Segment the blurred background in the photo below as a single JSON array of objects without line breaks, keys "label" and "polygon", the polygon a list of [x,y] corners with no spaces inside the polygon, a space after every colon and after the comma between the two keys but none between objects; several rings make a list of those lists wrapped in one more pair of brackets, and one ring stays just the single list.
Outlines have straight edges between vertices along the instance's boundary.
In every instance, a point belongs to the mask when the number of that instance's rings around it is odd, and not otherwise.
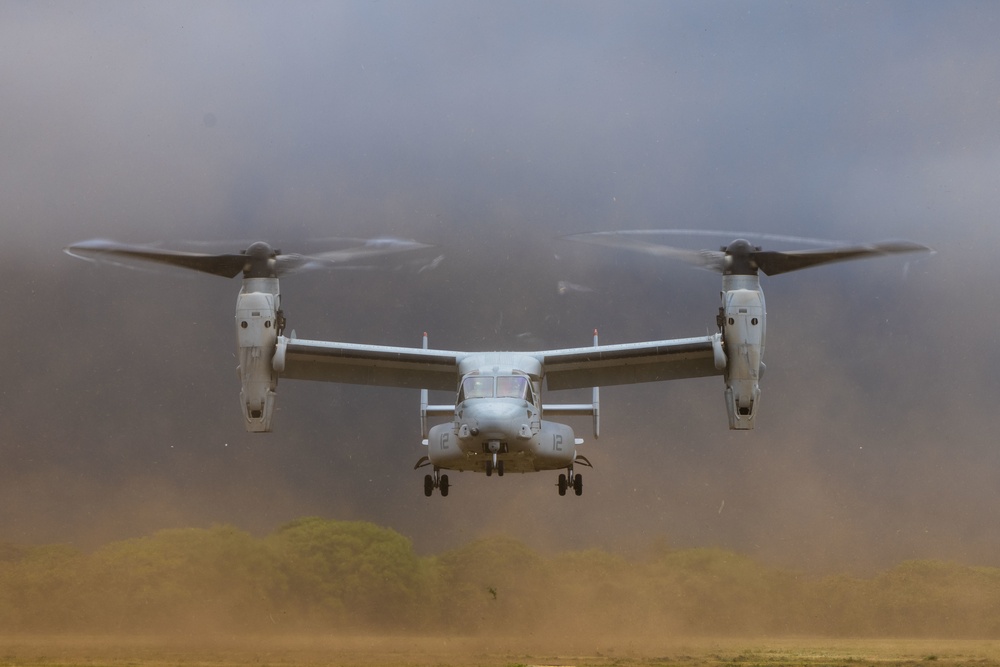
[{"label": "blurred background", "polygon": [[[627,553],[658,544],[722,547],[774,564],[812,570],[864,570],[918,557],[1000,566],[1000,463],[994,422],[1000,359],[994,253],[1000,243],[1000,7],[992,3],[510,2],[4,3],[0,11],[0,289],[5,356],[0,378],[0,542],[66,542],[85,549],[167,528],[229,524],[259,536],[301,516],[370,521],[410,537],[418,553],[437,553],[485,536],[507,535],[543,552],[592,547]],[[421,254],[391,256],[366,269],[307,273],[281,280],[288,325],[304,338],[417,346],[425,330],[433,347],[449,349],[545,349],[588,345],[596,327],[604,344],[702,335],[715,329],[719,276],[663,260],[566,241],[567,233],[620,229],[724,230],[728,235],[664,235],[670,245],[714,249],[738,236],[771,234],[850,242],[904,238],[932,246],[938,253],[840,264],[762,280],[770,311],[762,403],[754,432],[728,432],[721,378],[610,388],[602,392],[602,437],[594,442],[587,418],[572,422],[591,462],[582,498],[557,497],[554,474],[495,477],[453,475],[451,496],[423,497],[417,391],[287,381],[279,384],[274,434],[246,434],[238,404],[233,312],[239,281],[154,268],[139,271],[82,262],[62,254],[65,245],[91,238],[236,252],[261,239],[291,253],[326,250],[332,237],[400,236],[435,245]],[[809,242],[767,241],[772,249],[810,247]]]}]

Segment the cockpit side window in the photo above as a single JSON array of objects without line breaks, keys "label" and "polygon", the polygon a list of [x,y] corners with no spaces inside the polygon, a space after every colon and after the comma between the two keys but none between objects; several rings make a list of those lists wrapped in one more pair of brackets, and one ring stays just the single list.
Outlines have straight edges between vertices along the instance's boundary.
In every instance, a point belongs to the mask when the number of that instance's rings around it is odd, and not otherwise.
[{"label": "cockpit side window", "polygon": [[494,395],[494,377],[490,376],[475,376],[471,377],[467,377],[463,380],[458,397],[458,403],[467,399],[484,398],[492,398]]}]

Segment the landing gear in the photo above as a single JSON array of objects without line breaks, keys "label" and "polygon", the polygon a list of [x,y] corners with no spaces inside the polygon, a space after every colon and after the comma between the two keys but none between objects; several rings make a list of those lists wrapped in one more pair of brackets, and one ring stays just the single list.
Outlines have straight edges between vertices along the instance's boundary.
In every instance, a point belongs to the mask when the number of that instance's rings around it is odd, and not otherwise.
[{"label": "landing gear", "polygon": [[502,460],[498,460],[498,453],[508,452],[507,445],[496,440],[489,440],[483,452],[490,455],[485,464],[485,472],[487,476],[491,476],[495,470],[499,476],[503,476],[504,472],[504,464]]},{"label": "landing gear", "polygon": [[493,458],[495,460],[487,460],[485,467],[485,472],[487,476],[491,476],[495,470],[498,476],[504,476],[504,464],[503,460],[496,460],[496,456],[494,453]]},{"label": "landing gear", "polygon": [[572,467],[568,469],[568,474],[560,474],[557,482],[558,492],[560,496],[565,496],[571,486],[576,496],[581,496],[583,491],[582,475],[574,473]]},{"label": "landing gear", "polygon": [[432,496],[435,488],[438,488],[442,497],[447,497],[450,486],[448,475],[440,475],[438,470],[435,468],[433,475],[425,475],[424,482],[424,495],[428,497]]}]

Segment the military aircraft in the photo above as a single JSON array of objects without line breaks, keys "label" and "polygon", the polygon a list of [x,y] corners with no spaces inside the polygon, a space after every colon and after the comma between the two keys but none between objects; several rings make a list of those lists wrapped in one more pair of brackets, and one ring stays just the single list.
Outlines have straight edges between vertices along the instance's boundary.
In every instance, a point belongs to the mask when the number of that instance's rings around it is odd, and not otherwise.
[{"label": "military aircraft", "polygon": [[[716,320],[718,332],[700,337],[601,345],[595,330],[592,346],[529,352],[485,352],[430,349],[426,332],[421,347],[402,347],[300,339],[285,333],[286,321],[280,302],[279,277],[292,272],[425,247],[413,241],[373,240],[342,251],[311,256],[283,254],[262,241],[254,243],[241,253],[216,255],[175,251],[103,240],[86,241],[66,248],[68,254],[86,259],[137,260],[172,265],[225,277],[243,276],[235,313],[241,410],[247,432],[271,432],[279,378],[420,389],[420,421],[425,452],[414,468],[432,468],[424,478],[424,495],[449,494],[449,471],[495,474],[558,471],[558,494],[583,494],[583,480],[577,466],[593,467],[576,449],[583,443],[570,426],[550,420],[546,417],[592,416],[594,436],[599,437],[599,387],[721,375],[724,379],[724,394],[730,430],[753,430],[759,403],[764,350],[766,309],[758,273],[770,276],[832,262],[883,255],[928,251],[928,247],[905,241],[788,252],[766,251],[740,238],[717,251],[692,251],[651,243],[625,231],[573,235],[572,240],[638,251],[683,260],[722,273],[721,305]],[[571,404],[545,403],[542,391],[574,389],[593,387],[592,402]],[[429,390],[456,392],[454,404],[429,405]],[[429,418],[445,418],[445,422],[429,427]]]}]

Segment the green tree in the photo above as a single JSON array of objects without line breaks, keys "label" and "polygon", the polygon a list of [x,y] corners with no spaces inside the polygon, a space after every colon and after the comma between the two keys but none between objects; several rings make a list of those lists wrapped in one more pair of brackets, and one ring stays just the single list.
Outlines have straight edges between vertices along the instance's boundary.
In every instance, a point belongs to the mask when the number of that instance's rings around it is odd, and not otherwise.
[{"label": "green tree", "polygon": [[154,629],[158,631],[216,628],[225,630],[252,629],[266,625],[273,611],[271,598],[276,587],[275,564],[262,544],[247,533],[228,526],[218,526],[210,529],[179,529],[159,531],[152,536],[113,543],[92,554],[87,572],[92,598],[93,618],[108,629]]},{"label": "green tree", "polygon": [[477,540],[469,544],[441,555],[436,561],[440,622],[446,627],[451,627],[458,631],[473,631],[501,627],[508,631],[532,628],[543,618],[548,605],[546,587],[548,569],[544,560],[518,540],[504,537],[491,537]]},{"label": "green tree", "polygon": [[51,545],[32,547],[17,547],[6,544],[0,562],[0,627],[6,630],[22,631],[27,630],[59,631],[73,628],[79,623],[83,601],[87,597],[79,576],[85,557],[77,549],[63,545]]},{"label": "green tree", "polygon": [[266,543],[279,568],[282,587],[279,599],[285,611],[296,621],[312,621],[344,627],[355,626],[394,627],[405,626],[412,620],[422,587],[422,568],[409,540],[396,532],[367,522],[341,522],[312,517],[298,520],[284,526],[267,538]]},{"label": "green tree", "polygon": [[788,605],[802,593],[795,574],[766,567],[748,557],[721,549],[699,548],[667,552],[647,564],[649,584],[644,590],[658,597],[662,614],[677,619],[685,631],[730,634],[783,631],[789,623]]}]

